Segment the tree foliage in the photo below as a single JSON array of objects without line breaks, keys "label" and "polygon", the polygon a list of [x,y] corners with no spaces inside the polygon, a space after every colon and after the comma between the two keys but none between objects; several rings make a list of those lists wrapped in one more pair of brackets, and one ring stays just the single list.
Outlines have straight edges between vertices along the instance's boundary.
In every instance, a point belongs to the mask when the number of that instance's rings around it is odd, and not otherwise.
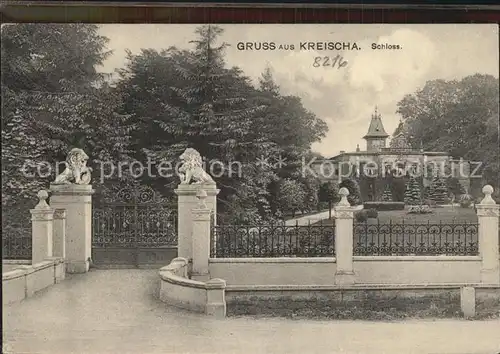
[{"label": "tree foliage", "polygon": [[300,210],[303,205],[303,202],[306,196],[306,192],[303,185],[299,182],[295,180],[289,179],[285,179],[281,182],[279,191],[278,200],[280,206],[283,211],[291,213],[294,217],[296,212]]},{"label": "tree foliage", "polygon": [[437,80],[428,81],[423,88],[412,94],[406,95],[398,104],[398,112],[403,119],[403,123],[395,134],[403,130],[412,146],[421,146],[428,151],[442,151],[449,152],[453,157],[482,162],[482,171],[485,183],[490,183],[498,186],[499,166],[499,146],[498,125],[499,107],[498,103],[499,91],[499,84],[498,79],[490,75],[475,74],[462,79],[449,81]]},{"label": "tree foliage", "polygon": [[[229,68],[225,60],[224,52],[228,45],[220,42],[221,28],[213,25],[202,25],[196,31],[191,50],[183,50],[173,47],[160,51],[148,49],[136,55],[128,53],[128,63],[120,73],[120,81],[117,86],[124,98],[123,113],[133,116],[137,127],[132,134],[132,148],[135,158],[143,159],[175,161],[184,148],[191,147],[199,151],[208,162],[216,160],[222,162],[224,168],[216,171],[215,180],[222,190],[218,196],[220,213],[233,213],[233,220],[251,220],[272,218],[279,210],[277,196],[280,180],[286,178],[300,179],[300,154],[309,152],[312,144],[326,134],[326,124],[304,108],[299,97],[281,95],[279,86],[274,82],[271,69],[265,70],[256,86],[238,67]],[[156,179],[161,188],[172,190],[178,181],[174,178],[166,179]],[[281,167],[274,164],[279,157],[286,161]],[[307,204],[314,204],[314,200],[307,200],[300,208],[305,208]],[[228,168],[236,162],[238,166],[236,170]],[[243,214],[248,210],[248,217]]]},{"label": "tree foliage", "polygon": [[[2,27],[2,96],[3,100],[2,127],[2,201],[10,203],[36,194],[37,189],[46,188],[55,171],[45,177],[37,176],[27,177],[21,170],[25,165],[31,173],[44,161],[52,165],[63,160],[72,147],[82,148],[91,157],[89,163],[94,170],[92,183],[97,187],[101,180],[105,182],[102,190],[114,190],[109,186],[128,185],[134,178],[127,172],[128,166],[118,175],[117,164],[138,160],[145,165],[152,161],[152,175],[144,176],[134,182],[147,183],[163,194],[171,194],[178,182],[175,174],[166,179],[158,175],[155,165],[168,160],[173,166],[181,152],[189,146],[198,150],[207,162],[220,161],[224,168],[212,171],[221,190],[219,211],[226,214],[236,222],[254,222],[273,219],[286,206],[278,201],[278,191],[283,184],[307,189],[307,193],[294,201],[298,210],[309,210],[317,204],[317,182],[300,176],[300,157],[311,153],[311,144],[323,137],[327,129],[326,124],[303,106],[299,97],[283,95],[274,80],[271,69],[265,69],[258,83],[253,82],[237,67],[229,67],[225,60],[226,43],[220,43],[221,27],[203,24],[196,29],[189,49],[169,48],[159,51],[144,48],[139,54],[127,53],[127,64],[119,72],[118,81],[111,87],[107,76],[99,72],[98,68],[110,54],[107,45],[108,39],[100,35],[98,26],[89,24],[20,24]],[[115,166],[114,177],[103,176],[99,166]],[[277,158],[286,162],[277,166]]]},{"label": "tree foliage", "polygon": [[[95,162],[121,159],[127,151],[128,135],[132,127],[127,123],[129,116],[117,113],[122,101],[120,96],[105,83],[106,76],[98,72],[97,68],[110,53],[106,48],[108,39],[98,34],[98,26],[87,24],[16,24],[2,27],[2,96],[3,100],[2,125],[2,202],[11,204],[35,197],[37,189],[47,186],[49,179],[54,177],[56,162],[64,160],[69,150],[74,147],[82,147],[91,158],[90,164],[94,163],[94,181],[99,181],[99,169],[95,167]],[[42,175],[36,171],[39,166],[43,167]],[[23,172],[23,165],[28,170]]]},{"label": "tree foliage", "polygon": [[328,203],[330,207],[339,200],[339,196],[338,191],[339,191],[339,187],[337,183],[333,181],[327,181],[329,182],[322,183],[320,186],[318,193],[319,201]]}]

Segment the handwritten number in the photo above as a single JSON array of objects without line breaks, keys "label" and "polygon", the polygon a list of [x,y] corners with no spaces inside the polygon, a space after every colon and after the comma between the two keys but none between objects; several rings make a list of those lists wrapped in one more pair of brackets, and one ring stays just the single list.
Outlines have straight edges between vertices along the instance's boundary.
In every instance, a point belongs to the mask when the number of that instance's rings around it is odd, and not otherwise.
[{"label": "handwritten number", "polygon": [[333,57],[326,56],[322,57],[314,57],[313,66],[314,67],[316,68],[321,67],[330,67],[340,69],[346,66],[347,66],[348,62],[343,59],[344,58],[339,55]]}]

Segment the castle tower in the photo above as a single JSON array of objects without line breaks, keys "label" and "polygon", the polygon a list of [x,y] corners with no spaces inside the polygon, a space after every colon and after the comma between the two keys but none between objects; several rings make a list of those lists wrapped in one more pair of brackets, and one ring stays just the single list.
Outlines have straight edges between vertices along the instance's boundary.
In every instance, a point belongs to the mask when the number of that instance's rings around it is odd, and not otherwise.
[{"label": "castle tower", "polygon": [[386,132],[384,128],[382,123],[381,116],[378,112],[375,106],[375,112],[372,116],[368,132],[363,138],[367,143],[367,151],[371,152],[378,151],[382,148],[386,147],[386,141],[389,136]]}]

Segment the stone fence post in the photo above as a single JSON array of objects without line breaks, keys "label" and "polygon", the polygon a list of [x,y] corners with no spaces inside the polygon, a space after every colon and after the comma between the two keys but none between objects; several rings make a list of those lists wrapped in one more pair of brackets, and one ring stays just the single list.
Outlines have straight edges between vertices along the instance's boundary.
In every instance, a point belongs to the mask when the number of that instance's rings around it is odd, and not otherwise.
[{"label": "stone fence post", "polygon": [[493,187],[489,185],[485,185],[482,190],[485,195],[480,204],[476,205],[478,220],[478,234],[479,252],[481,259],[481,283],[499,285],[500,281],[499,239],[499,205],[497,205],[491,196],[493,192]]},{"label": "stone fence post", "polygon": [[347,199],[349,192],[347,188],[341,188],[339,191],[341,198],[340,202],[335,207],[335,244],[336,264],[335,283],[340,285],[345,284],[355,284],[355,275],[353,267],[353,224],[354,212],[362,209],[364,206],[351,206]]},{"label": "stone fence post", "polygon": [[66,246],[65,244],[66,240],[66,213],[65,209],[55,209],[54,213],[53,232],[53,256],[60,258],[66,258],[66,250],[65,252]]},{"label": "stone fence post", "polygon": [[210,228],[211,220],[211,210],[207,205],[205,201],[207,197],[207,193],[202,189],[198,191],[197,196],[199,203],[192,211],[193,224],[192,229],[192,265],[191,278],[200,281],[206,281],[210,279],[209,272],[210,242],[210,236],[211,232]]},{"label": "stone fence post", "polygon": [[39,203],[34,207],[36,208],[30,210],[32,217],[32,264],[36,264],[45,260],[53,255],[53,242],[52,238],[53,234],[53,222],[54,210],[47,204],[46,200],[49,196],[46,190],[40,190],[37,195],[39,199]]},{"label": "stone fence post", "polygon": [[219,190],[215,184],[207,184],[180,184],[175,191],[178,197],[178,256],[189,260],[193,260],[193,252],[192,248],[193,242],[192,238],[194,217],[193,209],[197,208],[198,202],[196,196],[199,190],[204,190],[207,195],[206,202],[207,208],[213,211],[214,215],[214,223],[216,219],[217,207],[217,202],[216,198],[220,190]]}]

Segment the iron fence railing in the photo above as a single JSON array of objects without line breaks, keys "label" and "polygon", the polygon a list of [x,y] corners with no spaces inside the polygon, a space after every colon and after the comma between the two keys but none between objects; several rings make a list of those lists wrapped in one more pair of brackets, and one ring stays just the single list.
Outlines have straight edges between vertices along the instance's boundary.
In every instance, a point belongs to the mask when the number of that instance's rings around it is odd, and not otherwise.
[{"label": "iron fence railing", "polygon": [[2,216],[2,259],[11,260],[29,260],[32,256],[32,226],[29,214],[27,215],[22,215],[6,214]]},{"label": "iron fence railing", "polygon": [[268,224],[270,225],[212,225],[211,257],[221,258],[244,257],[331,257],[335,255],[334,234],[334,226],[330,225],[295,225],[293,226]]},{"label": "iron fence railing", "polygon": [[363,256],[374,255],[478,255],[478,224],[465,222],[459,223],[394,223],[390,222],[373,224],[365,223],[358,223],[354,224],[354,255]]},{"label": "iron fence railing", "polygon": [[151,248],[171,246],[177,245],[177,213],[168,208],[145,206],[115,205],[93,209],[92,215],[92,246],[100,248],[112,247],[129,248]]},{"label": "iron fence railing", "polygon": [[177,246],[177,206],[150,186],[146,185],[135,184],[120,187],[119,185],[103,188],[101,195],[94,197],[92,213],[92,248],[156,248]]}]

